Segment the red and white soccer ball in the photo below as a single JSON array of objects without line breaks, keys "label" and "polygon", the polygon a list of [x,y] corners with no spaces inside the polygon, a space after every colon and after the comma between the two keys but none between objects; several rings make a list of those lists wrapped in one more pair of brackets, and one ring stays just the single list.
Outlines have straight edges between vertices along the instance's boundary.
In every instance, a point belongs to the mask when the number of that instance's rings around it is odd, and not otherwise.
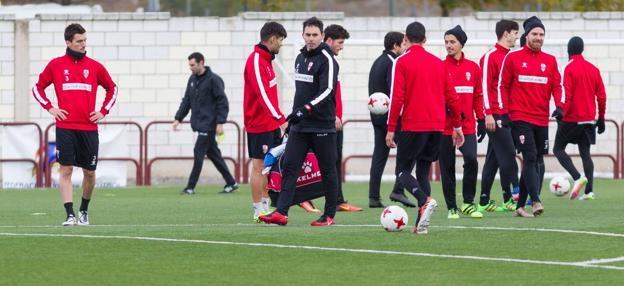
[{"label": "red and white soccer ball", "polygon": [[370,95],[368,103],[368,107],[369,111],[373,114],[380,115],[386,114],[389,111],[390,101],[389,97],[385,94],[380,92],[377,92]]},{"label": "red and white soccer ball", "polygon": [[560,197],[566,195],[569,191],[571,186],[570,181],[566,178],[562,176],[557,176],[552,179],[551,180],[549,186],[551,193],[552,193],[556,196]]},{"label": "red and white soccer ball", "polygon": [[381,214],[380,219],[382,226],[386,231],[391,232],[397,232],[402,230],[408,223],[408,215],[404,209],[395,205],[386,207]]}]

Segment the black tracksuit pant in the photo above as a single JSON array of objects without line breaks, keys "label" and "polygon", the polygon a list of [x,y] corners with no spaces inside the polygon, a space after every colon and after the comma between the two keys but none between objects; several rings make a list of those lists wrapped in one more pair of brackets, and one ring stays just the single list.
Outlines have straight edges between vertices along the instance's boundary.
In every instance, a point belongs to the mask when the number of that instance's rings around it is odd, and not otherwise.
[{"label": "black tracksuit pant", "polygon": [[227,185],[231,185],[236,183],[227,166],[218,147],[215,137],[215,131],[208,132],[198,132],[198,134],[194,149],[194,162],[186,189],[194,189],[197,183],[203,166],[204,158],[207,156],[213,163],[216,168],[223,177]]},{"label": "black tracksuit pant", "polygon": [[506,203],[512,196],[510,186],[518,186],[518,166],[516,160],[516,151],[512,135],[510,126],[502,125],[497,124],[495,132],[488,132],[489,139],[485,162],[483,166],[481,187],[480,204],[484,205],[488,203],[490,199],[490,194],[495,178],[498,169],[500,169],[500,182],[503,192],[503,199]]},{"label": "black tracksuit pant", "polygon": [[[390,149],[386,144],[385,138],[387,134],[387,125],[381,125],[373,124],[374,132],[374,147],[370,171],[369,190],[369,199],[373,199],[380,200],[380,188],[381,180],[385,166],[387,162]],[[392,192],[397,193],[403,193],[403,190],[396,180]]]},{"label": "black tracksuit pant", "polygon": [[[440,147],[440,142],[441,132],[415,132],[403,131],[398,134],[397,145],[397,160],[395,172],[399,183],[417,198],[419,207],[423,206],[426,202],[427,198],[431,195],[431,189],[428,177],[432,161],[438,160],[438,155]],[[410,174],[415,165],[416,167],[416,179]]]},{"label": "black tracksuit pant", "polygon": [[[442,135],[440,142],[440,152],[439,159],[443,191],[446,203],[448,209],[458,209],[456,202],[456,170],[455,166],[456,156],[452,136],[448,135]],[[459,149],[463,156],[464,165],[463,166],[463,181],[462,186],[463,202],[467,204],[472,204],[476,193],[476,187],[478,170],[477,151],[477,143],[475,134],[465,135],[465,143]]]},{"label": "black tracksuit pant", "polygon": [[317,158],[320,168],[325,196],[325,202],[324,215],[332,218],[335,216],[337,203],[338,191],[336,168],[336,133],[302,133],[290,130],[288,140],[285,151],[282,157],[283,162],[282,177],[281,185],[282,189],[277,204],[277,211],[283,215],[288,215],[288,211],[295,197],[296,182],[301,167],[309,149],[313,151]]},{"label": "black tracksuit pant", "polygon": [[337,184],[338,196],[337,201],[337,205],[338,205],[345,202],[345,201],[342,189],[342,163],[343,135],[343,131],[341,130],[337,130],[336,135],[336,147],[337,155],[336,164]]}]

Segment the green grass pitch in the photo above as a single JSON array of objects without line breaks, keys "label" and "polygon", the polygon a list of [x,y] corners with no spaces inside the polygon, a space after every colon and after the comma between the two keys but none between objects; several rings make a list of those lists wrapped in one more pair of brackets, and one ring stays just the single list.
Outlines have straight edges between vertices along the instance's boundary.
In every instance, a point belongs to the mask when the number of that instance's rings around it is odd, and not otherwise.
[{"label": "green grass pitch", "polygon": [[[555,198],[545,187],[542,195],[545,208],[544,216],[534,219],[513,218],[511,213],[486,213],[483,219],[462,218],[458,220],[446,220],[446,210],[439,183],[433,183],[433,196],[440,202],[428,235],[413,235],[408,232],[387,233],[379,225],[380,209],[368,209],[367,183],[351,183],[343,185],[348,202],[367,208],[358,213],[337,213],[335,227],[312,228],[308,224],[319,216],[295,207],[291,208],[289,225],[284,227],[253,223],[248,184],[233,194],[218,194],[219,186],[201,186],[193,196],[179,196],[180,188],[150,187],[115,189],[97,189],[90,207],[91,227],[60,227],[64,213],[57,190],[0,190],[0,285],[478,285],[617,285],[624,281],[624,181],[598,180],[595,185],[597,199],[592,201],[570,201],[567,197]],[[416,209],[407,209],[411,226],[415,220]],[[382,194],[386,199],[391,185],[383,185]],[[491,198],[501,200],[501,193],[495,189]],[[324,200],[319,198],[315,203],[321,208]],[[75,202],[81,198],[76,190]]]}]

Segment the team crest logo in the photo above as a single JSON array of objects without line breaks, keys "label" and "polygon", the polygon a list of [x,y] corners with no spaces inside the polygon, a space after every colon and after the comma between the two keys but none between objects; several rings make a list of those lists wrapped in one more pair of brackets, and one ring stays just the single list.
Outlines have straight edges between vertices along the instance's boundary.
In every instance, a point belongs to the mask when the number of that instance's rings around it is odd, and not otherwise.
[{"label": "team crest logo", "polygon": [[526,62],[522,62],[522,68],[527,68],[528,66]]},{"label": "team crest logo", "polygon": [[466,72],[465,77],[466,75],[466,80],[469,81],[470,81],[471,75],[471,73],[470,72]]},{"label": "team crest logo", "polygon": [[524,144],[525,140],[525,136],[524,135],[520,135],[519,138],[521,144]]},{"label": "team crest logo", "polygon": [[65,81],[69,81],[69,71],[68,69],[64,69],[64,75]]},{"label": "team crest logo", "polygon": [[543,62],[540,66],[542,72],[545,72],[546,66]]},{"label": "team crest logo", "polygon": [[313,65],[313,62],[310,62],[308,65],[308,66],[307,70],[310,71]]},{"label": "team crest logo", "polygon": [[89,74],[89,70],[88,69],[84,69],[83,71],[83,75],[85,79],[88,78]]},{"label": "team crest logo", "polygon": [[302,167],[303,171],[306,173],[310,173],[312,170],[312,163],[309,161],[305,161]]}]

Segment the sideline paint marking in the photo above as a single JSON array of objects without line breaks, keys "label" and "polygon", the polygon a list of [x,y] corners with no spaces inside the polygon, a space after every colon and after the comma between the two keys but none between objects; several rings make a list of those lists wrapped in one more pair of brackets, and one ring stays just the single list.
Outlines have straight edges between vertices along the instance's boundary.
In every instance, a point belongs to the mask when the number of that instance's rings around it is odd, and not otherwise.
[{"label": "sideline paint marking", "polygon": [[412,256],[459,259],[470,260],[493,261],[543,265],[549,265],[566,266],[586,268],[597,268],[624,271],[624,267],[604,265],[598,265],[579,262],[547,261],[521,259],[505,258],[487,257],[463,255],[456,255],[414,252],[387,251],[383,250],[359,249],[337,248],[329,247],[305,246],[278,244],[220,241],[200,240],[148,237],[118,236],[90,235],[62,234],[30,234],[8,233],[0,233],[0,236],[23,237],[53,237],[76,238],[105,239],[119,239],[149,241],[208,244],[219,245],[251,246],[252,247],[266,247],[290,249],[318,250],[325,251],[359,253],[380,254]]},{"label": "sideline paint marking", "polygon": [[580,262],[582,264],[595,264],[610,263],[624,261],[624,256],[620,256],[622,257],[609,258],[601,259],[593,259],[588,261]]},{"label": "sideline paint marking", "polygon": [[[429,226],[432,228],[465,229],[490,230],[513,231],[525,231],[546,232],[580,234],[611,237],[620,237],[624,238],[624,234],[620,233],[598,232],[592,231],[557,229],[535,228],[494,227],[475,226]],[[111,224],[91,225],[85,227],[211,227],[220,226],[229,227],[234,226],[257,227],[267,227],[270,225],[258,224],[251,224],[238,223],[234,224],[147,224],[143,225],[139,224],[117,225]],[[0,228],[64,228],[64,226],[58,225],[0,225]],[[380,225],[374,225],[362,224],[360,225],[335,225],[331,227],[374,227],[382,229]],[[303,225],[300,227],[308,227]]]}]

